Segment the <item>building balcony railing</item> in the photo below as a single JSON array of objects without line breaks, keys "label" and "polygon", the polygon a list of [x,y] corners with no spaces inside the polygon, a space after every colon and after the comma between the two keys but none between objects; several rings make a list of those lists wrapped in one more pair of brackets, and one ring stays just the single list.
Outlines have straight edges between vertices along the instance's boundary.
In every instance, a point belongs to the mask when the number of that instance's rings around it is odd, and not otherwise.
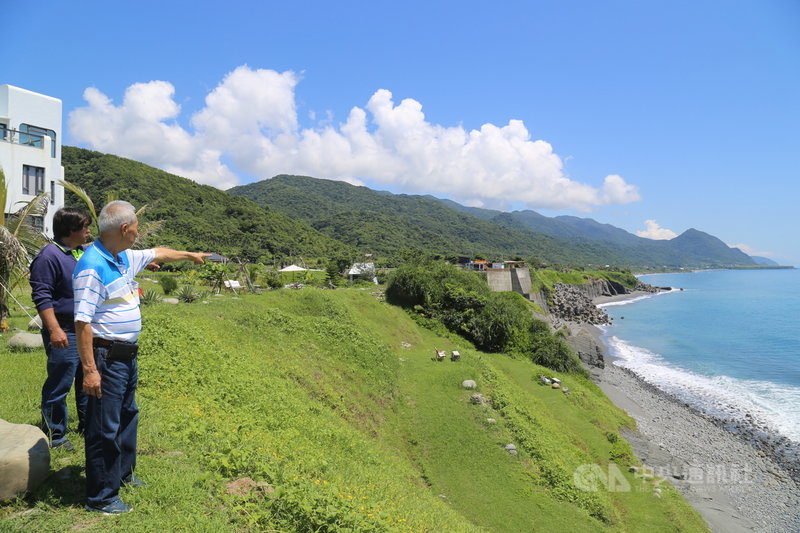
[{"label": "building balcony railing", "polygon": [[0,127],[0,141],[23,145],[41,149],[44,149],[44,137],[46,136],[25,132],[21,132],[17,130]]}]

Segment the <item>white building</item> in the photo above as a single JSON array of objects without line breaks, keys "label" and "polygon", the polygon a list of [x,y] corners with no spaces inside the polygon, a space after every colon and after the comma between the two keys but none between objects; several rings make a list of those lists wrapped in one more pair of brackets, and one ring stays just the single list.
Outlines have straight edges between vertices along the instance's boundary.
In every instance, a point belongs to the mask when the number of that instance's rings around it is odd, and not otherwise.
[{"label": "white building", "polygon": [[64,176],[61,158],[62,106],[61,100],[9,85],[0,85],[0,166],[5,174],[8,193],[4,213],[12,213],[42,192],[49,193],[48,211],[45,217],[34,217],[33,224],[52,238],[52,218],[55,211],[64,205],[64,188],[57,184]]}]

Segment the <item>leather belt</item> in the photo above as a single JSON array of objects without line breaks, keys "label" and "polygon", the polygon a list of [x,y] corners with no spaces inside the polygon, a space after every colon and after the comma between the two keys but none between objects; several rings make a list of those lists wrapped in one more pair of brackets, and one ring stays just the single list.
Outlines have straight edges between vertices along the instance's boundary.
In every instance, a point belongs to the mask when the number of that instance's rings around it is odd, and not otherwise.
[{"label": "leather belt", "polygon": [[113,341],[95,337],[94,339],[93,337],[93,346],[98,347],[111,347],[113,343]]}]

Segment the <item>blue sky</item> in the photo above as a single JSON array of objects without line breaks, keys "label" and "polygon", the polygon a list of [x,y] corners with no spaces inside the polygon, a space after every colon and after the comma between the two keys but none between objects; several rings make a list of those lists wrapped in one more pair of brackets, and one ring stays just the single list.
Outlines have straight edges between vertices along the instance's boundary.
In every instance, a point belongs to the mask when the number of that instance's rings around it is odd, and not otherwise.
[{"label": "blue sky", "polygon": [[60,98],[64,105],[64,142],[132,158],[223,188],[288,172],[344,180],[396,192],[429,194],[492,208],[531,208],[546,215],[575,214],[661,238],[693,227],[783,263],[800,264],[800,209],[800,3],[795,0],[707,1],[389,2],[154,2],[118,3],[90,1],[3,2],[0,6],[6,40],[0,51],[0,81]]}]

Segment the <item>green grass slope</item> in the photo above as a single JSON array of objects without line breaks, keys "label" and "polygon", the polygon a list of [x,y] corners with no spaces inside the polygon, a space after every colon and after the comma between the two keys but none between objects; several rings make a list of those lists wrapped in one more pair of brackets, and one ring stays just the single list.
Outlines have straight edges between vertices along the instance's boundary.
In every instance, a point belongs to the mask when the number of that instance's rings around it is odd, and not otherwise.
[{"label": "green grass slope", "polygon": [[[54,451],[51,477],[29,497],[0,505],[0,531],[364,531],[508,532],[531,531],[707,531],[702,520],[666,482],[660,498],[653,497],[653,480],[636,479],[626,469],[634,460],[618,429],[633,423],[590,382],[578,375],[560,375],[570,394],[537,384],[537,374],[553,374],[541,367],[500,354],[482,354],[460,338],[420,327],[404,311],[376,299],[368,290],[304,290],[211,299],[208,304],[177,305],[160,304],[144,307],[138,400],[141,411],[137,474],[149,483],[145,488],[123,489],[122,496],[136,511],[117,517],[94,516],[83,511],[82,445],[73,452]],[[7,353],[2,339],[0,416],[14,423],[36,423],[45,362],[43,351]],[[434,348],[461,351],[461,362],[434,362]],[[478,390],[463,390],[461,381],[474,378]],[[469,401],[474,392],[484,395],[483,405]],[[503,446],[514,443],[519,453],[511,456]],[[609,490],[608,477],[586,474],[614,472]]]}]

